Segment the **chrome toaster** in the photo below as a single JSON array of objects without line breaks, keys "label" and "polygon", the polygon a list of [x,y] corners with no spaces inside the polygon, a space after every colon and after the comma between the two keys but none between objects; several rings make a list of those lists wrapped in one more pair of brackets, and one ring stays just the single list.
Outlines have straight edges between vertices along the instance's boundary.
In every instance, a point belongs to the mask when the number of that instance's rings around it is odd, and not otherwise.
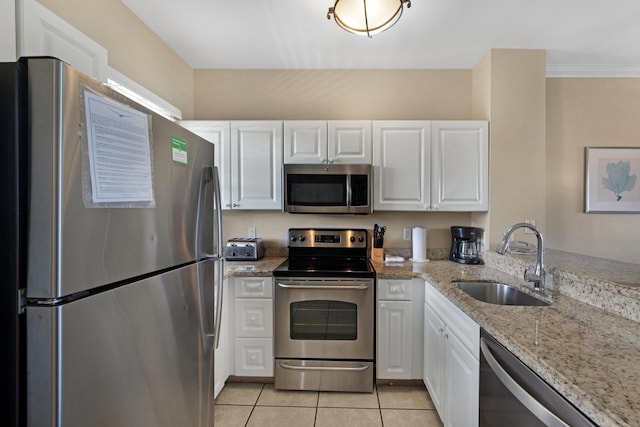
[{"label": "chrome toaster", "polygon": [[264,257],[264,248],[262,238],[254,238],[238,237],[227,240],[225,251],[225,259],[229,261],[254,261]]}]

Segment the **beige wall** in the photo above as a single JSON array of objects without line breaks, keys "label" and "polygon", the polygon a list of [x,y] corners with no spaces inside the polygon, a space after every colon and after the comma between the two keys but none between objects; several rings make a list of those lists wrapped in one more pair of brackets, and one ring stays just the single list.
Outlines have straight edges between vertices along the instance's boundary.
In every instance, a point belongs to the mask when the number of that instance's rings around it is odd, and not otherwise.
[{"label": "beige wall", "polygon": [[470,70],[195,70],[195,119],[233,119],[442,119],[469,119],[471,114],[470,93],[471,85]]},{"label": "beige wall", "polygon": [[107,49],[109,65],[182,110],[184,120],[193,118],[193,70],[119,0],[67,0],[63,1],[49,0],[37,0],[44,6]]},{"label": "beige wall", "polygon": [[[546,58],[544,50],[525,50],[497,49],[489,52],[490,72],[490,179],[489,240],[493,247],[498,243],[506,229],[512,224],[533,219],[544,235],[548,235],[545,222],[545,119],[546,99],[545,92]],[[526,237],[520,233],[519,240]]]},{"label": "beige wall", "polygon": [[548,246],[568,251],[640,263],[640,214],[584,214],[584,176],[585,146],[640,146],[640,79],[569,79],[551,78],[546,81],[547,104],[546,117],[547,125],[546,182],[547,190],[546,205],[547,215],[546,222]]},{"label": "beige wall", "polygon": [[265,239],[265,245],[273,247],[287,247],[286,233],[289,228],[302,227],[314,227],[363,228],[372,229],[374,224],[385,225],[387,229],[385,236],[384,248],[411,248],[411,241],[403,241],[403,227],[421,226],[427,228],[427,248],[433,249],[449,248],[451,236],[449,226],[454,225],[469,225],[469,213],[379,212],[369,215],[329,215],[295,214],[265,211],[224,211],[223,217],[224,227],[224,239],[247,236],[249,227],[255,227],[257,236]]}]

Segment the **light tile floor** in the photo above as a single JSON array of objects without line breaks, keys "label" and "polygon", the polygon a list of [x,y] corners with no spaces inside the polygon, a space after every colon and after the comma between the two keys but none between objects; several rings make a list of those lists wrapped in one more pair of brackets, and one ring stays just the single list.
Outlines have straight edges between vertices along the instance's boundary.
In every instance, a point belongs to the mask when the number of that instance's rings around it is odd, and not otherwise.
[{"label": "light tile floor", "polygon": [[216,399],[214,422],[215,427],[251,427],[255,426],[266,427],[274,426],[281,427],[326,427],[343,426],[356,427],[360,426],[399,427],[414,426],[443,427],[426,389],[420,386],[375,386],[373,393],[351,393],[274,390],[273,384],[249,383],[228,383]]}]

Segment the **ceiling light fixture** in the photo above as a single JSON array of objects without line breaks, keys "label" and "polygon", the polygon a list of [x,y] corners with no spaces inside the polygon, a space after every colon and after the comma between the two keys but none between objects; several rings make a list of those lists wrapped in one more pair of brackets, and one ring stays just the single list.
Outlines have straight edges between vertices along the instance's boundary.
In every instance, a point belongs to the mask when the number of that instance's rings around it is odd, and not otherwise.
[{"label": "ceiling light fixture", "polygon": [[345,30],[355,34],[371,37],[384,31],[394,25],[399,19],[402,14],[404,4],[407,3],[407,8],[411,7],[411,0],[336,0],[334,6],[329,8],[327,15],[327,19],[331,19],[332,15],[338,25]]}]

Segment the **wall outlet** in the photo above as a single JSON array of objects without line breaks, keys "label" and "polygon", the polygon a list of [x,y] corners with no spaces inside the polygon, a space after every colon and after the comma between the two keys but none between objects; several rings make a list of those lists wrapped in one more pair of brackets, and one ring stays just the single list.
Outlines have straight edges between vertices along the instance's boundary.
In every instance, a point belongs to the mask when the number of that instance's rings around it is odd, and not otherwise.
[{"label": "wall outlet", "polygon": [[256,236],[256,228],[254,227],[249,227],[248,230],[248,237],[251,238],[255,238]]},{"label": "wall outlet", "polygon": [[408,227],[404,227],[406,228],[403,228],[403,240],[411,240],[412,238],[412,229]]},{"label": "wall outlet", "polygon": [[[535,226],[535,220],[533,219],[526,219],[522,222]],[[525,234],[534,234],[533,230],[532,230],[528,228],[524,228]]]}]

